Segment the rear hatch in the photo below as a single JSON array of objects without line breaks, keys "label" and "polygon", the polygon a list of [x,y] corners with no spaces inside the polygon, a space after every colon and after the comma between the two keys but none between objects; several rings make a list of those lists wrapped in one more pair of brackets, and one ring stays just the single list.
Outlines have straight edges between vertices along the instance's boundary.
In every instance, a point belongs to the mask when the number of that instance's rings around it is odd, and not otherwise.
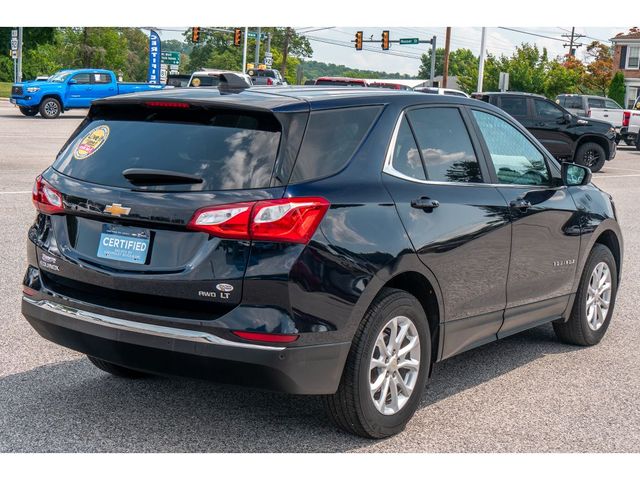
[{"label": "rear hatch", "polygon": [[250,241],[216,236],[188,225],[198,210],[204,207],[281,198],[285,189],[272,179],[283,134],[282,125],[272,112],[196,107],[180,102],[168,101],[135,105],[105,105],[83,123],[62,150],[52,167],[43,174],[44,183],[61,195],[63,210],[42,216],[40,227],[43,240],[38,256],[44,280],[52,288],[77,299],[112,306],[109,302],[146,313],[154,313],[161,305],[163,314],[174,312],[181,317],[187,309],[194,318],[209,318],[216,313],[223,313],[241,301],[242,281],[249,257]]}]

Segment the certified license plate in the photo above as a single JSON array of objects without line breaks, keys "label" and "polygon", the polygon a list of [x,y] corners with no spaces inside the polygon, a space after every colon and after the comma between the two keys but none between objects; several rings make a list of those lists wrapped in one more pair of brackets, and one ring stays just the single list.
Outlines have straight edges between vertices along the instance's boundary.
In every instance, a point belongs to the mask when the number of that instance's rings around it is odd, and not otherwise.
[{"label": "certified license plate", "polygon": [[145,264],[149,248],[150,240],[149,230],[113,225],[103,225],[98,248],[97,255],[100,258],[138,264]]}]

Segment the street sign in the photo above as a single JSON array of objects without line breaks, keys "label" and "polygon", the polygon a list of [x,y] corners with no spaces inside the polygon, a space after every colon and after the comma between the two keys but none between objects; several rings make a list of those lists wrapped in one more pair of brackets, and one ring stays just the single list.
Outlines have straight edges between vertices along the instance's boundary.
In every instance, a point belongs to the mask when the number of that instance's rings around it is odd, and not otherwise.
[{"label": "street sign", "polygon": [[[257,32],[248,32],[247,36],[249,37],[247,38],[255,39],[257,36]],[[265,38],[266,35],[263,33],[261,33],[260,38],[261,40]]]},{"label": "street sign", "polygon": [[399,40],[399,44],[402,45],[408,45],[419,44],[419,38],[402,38],[400,39]]},{"label": "street sign", "polygon": [[16,38],[17,40],[18,35],[18,31],[17,29],[13,29],[11,32],[11,38]]},{"label": "street sign", "polygon": [[18,42],[17,38],[12,38],[11,41],[11,50],[17,50],[18,48]]},{"label": "street sign", "polygon": [[17,59],[17,52],[16,50],[12,50],[11,53],[11,58],[15,60]]},{"label": "street sign", "polygon": [[179,65],[180,63],[180,52],[174,51],[161,51],[161,61],[163,64],[170,65]]},{"label": "street sign", "polygon": [[271,67],[273,64],[273,58],[271,57],[267,57],[265,56],[264,60],[264,64],[269,67]]}]

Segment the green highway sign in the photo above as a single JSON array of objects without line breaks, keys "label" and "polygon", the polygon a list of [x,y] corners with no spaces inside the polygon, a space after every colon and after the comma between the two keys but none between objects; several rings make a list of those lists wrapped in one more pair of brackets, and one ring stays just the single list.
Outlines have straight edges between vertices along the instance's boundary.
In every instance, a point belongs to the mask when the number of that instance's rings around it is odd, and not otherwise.
[{"label": "green highway sign", "polygon": [[400,39],[399,40],[399,44],[402,45],[415,44],[419,44],[419,38],[402,38]]},{"label": "green highway sign", "polygon": [[[248,38],[255,39],[257,36],[257,32],[248,32]],[[263,33],[262,32],[260,36],[261,40],[265,38],[265,34]]]},{"label": "green highway sign", "polygon": [[174,51],[161,51],[161,62],[162,64],[171,65],[179,65],[180,63],[180,52]]}]

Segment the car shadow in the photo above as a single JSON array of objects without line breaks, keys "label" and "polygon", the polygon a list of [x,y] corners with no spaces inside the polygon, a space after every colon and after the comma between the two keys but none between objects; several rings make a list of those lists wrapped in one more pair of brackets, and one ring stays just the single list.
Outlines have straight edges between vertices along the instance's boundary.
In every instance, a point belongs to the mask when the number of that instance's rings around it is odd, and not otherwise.
[{"label": "car shadow", "polygon": [[[0,379],[0,452],[341,452],[372,446],[373,442],[343,433],[332,426],[324,414],[320,400],[315,397],[293,396],[189,379],[153,377],[141,380],[129,380],[113,377],[98,370],[85,358],[48,365]],[[562,353],[576,349],[556,342],[551,326],[546,325],[462,354],[437,365],[434,377],[422,398],[420,409],[429,409],[445,398],[481,384],[546,355]]]}]

